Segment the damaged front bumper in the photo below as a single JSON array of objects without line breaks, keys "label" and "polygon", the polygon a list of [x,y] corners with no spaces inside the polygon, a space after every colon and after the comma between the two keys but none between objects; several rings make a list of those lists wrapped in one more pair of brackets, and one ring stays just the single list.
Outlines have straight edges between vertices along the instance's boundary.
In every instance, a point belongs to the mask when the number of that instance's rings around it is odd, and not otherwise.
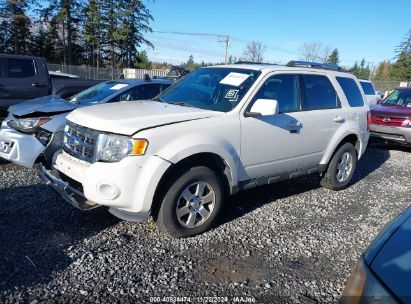
[{"label": "damaged front bumper", "polygon": [[6,160],[27,168],[32,168],[35,162],[40,155],[44,152],[46,148],[34,135],[21,133],[13,129],[9,128],[2,128],[0,131],[0,156]]},{"label": "damaged front bumper", "polygon": [[69,183],[60,178],[58,174],[53,174],[52,171],[48,170],[42,165],[40,165],[39,174],[40,178],[48,185],[52,187],[58,194],[60,194],[62,198],[75,207],[81,210],[90,210],[100,206],[98,204],[88,201],[84,196],[83,192],[69,185]]}]

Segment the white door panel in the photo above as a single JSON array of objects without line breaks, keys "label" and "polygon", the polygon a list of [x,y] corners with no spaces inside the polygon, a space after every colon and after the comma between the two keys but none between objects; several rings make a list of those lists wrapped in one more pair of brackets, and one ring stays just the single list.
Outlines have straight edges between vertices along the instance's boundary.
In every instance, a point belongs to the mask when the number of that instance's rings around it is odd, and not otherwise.
[{"label": "white door panel", "polygon": [[330,109],[307,111],[305,116],[302,117],[301,121],[303,125],[302,132],[303,137],[302,154],[303,154],[302,161],[304,167],[319,165],[325,150],[330,142],[332,137],[336,132],[337,129],[345,122],[347,118],[344,110],[340,108],[337,109]]},{"label": "white door panel", "polygon": [[276,174],[297,169],[301,167],[302,141],[302,130],[304,127],[299,126],[305,113],[300,112],[295,113],[279,114],[271,116],[249,117],[245,117],[241,118],[242,133],[241,160],[250,179],[258,177],[275,175]]}]

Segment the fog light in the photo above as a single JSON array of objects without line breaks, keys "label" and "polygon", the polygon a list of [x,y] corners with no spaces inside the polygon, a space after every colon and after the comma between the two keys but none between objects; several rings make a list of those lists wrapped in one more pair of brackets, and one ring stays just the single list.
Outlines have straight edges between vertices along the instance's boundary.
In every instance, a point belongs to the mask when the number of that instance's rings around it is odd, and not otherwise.
[{"label": "fog light", "polygon": [[120,190],[116,187],[112,185],[108,184],[99,184],[97,188],[98,193],[104,198],[108,200],[113,200],[119,197],[120,193]]}]

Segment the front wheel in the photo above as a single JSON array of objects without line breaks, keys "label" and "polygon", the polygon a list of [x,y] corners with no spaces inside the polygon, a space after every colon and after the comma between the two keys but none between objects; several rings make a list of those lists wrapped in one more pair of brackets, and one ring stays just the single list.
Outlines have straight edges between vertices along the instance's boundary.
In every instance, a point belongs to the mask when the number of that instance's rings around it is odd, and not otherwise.
[{"label": "front wheel", "polygon": [[168,189],[163,197],[162,203],[157,216],[157,224],[160,230],[176,238],[181,238],[188,237],[203,233],[211,228],[215,223],[222,207],[224,198],[222,182],[218,175],[214,171],[207,167],[200,166],[191,168],[185,171],[175,174],[168,183]]},{"label": "front wheel", "polygon": [[327,171],[321,181],[321,185],[327,189],[336,190],[341,190],[347,187],[351,180],[353,176],[356,167],[357,161],[357,153],[354,147],[351,143],[345,143],[339,148],[333,156],[329,164]]}]

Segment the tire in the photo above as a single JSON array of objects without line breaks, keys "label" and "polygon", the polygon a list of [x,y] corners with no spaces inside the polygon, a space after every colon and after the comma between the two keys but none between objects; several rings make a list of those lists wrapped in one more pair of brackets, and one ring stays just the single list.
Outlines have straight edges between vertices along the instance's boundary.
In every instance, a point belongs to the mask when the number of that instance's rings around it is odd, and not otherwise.
[{"label": "tire", "polygon": [[[341,190],[346,188],[350,183],[356,168],[357,160],[357,153],[354,147],[351,143],[345,143],[335,152],[332,158],[329,163],[327,170],[325,174],[321,180],[321,185],[325,188],[332,190]],[[343,165],[343,156],[346,161],[344,162],[347,166]],[[350,159],[346,160],[347,155]]]},{"label": "tire", "polygon": [[210,229],[216,223],[222,207],[224,199],[223,185],[220,178],[214,171],[207,167],[201,166],[186,169],[188,170],[180,171],[170,178],[168,183],[166,183],[165,193],[162,198],[157,217],[157,225],[159,230],[175,238],[184,238],[194,236],[202,233]]}]

